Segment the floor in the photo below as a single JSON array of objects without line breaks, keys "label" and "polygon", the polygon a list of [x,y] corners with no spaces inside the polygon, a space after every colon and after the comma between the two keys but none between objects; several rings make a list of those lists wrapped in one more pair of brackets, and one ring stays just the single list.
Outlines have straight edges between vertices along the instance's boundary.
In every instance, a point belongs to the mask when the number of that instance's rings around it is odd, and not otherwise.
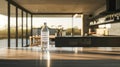
[{"label": "floor", "polygon": [[74,67],[89,67],[87,66],[94,67],[120,67],[120,49],[118,48],[113,49],[115,48],[110,49],[112,48],[102,48],[104,47],[96,48],[57,48],[53,47],[46,51],[47,50],[43,51],[39,48],[41,47],[29,47],[27,48],[12,48],[8,49],[6,48],[0,49],[0,67],[2,66],[3,67],[10,67],[8,66],[13,67],[67,67],[65,66]]}]

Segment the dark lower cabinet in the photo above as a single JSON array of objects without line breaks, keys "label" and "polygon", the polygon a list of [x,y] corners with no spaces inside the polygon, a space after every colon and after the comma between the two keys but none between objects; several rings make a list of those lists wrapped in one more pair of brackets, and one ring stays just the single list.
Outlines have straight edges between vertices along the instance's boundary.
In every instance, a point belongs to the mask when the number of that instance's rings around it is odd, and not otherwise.
[{"label": "dark lower cabinet", "polygon": [[56,37],[55,40],[55,46],[58,47],[120,47],[120,37]]}]

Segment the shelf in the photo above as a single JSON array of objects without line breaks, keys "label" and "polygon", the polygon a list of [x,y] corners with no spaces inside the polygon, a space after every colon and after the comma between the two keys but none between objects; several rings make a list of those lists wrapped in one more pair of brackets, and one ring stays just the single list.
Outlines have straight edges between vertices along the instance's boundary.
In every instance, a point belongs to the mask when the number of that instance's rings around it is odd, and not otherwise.
[{"label": "shelf", "polygon": [[106,18],[107,15],[111,15],[112,16],[111,19],[113,16],[113,19],[115,15],[119,15],[120,16],[119,12],[120,14],[120,8],[119,10],[113,11],[105,11],[96,16],[92,18],[91,17],[91,21],[93,21],[92,25],[91,23],[90,26],[94,26],[99,25],[112,23],[116,23],[120,22],[120,18],[119,20],[112,19],[114,20],[108,20],[110,21],[103,20],[102,23],[98,21],[98,23],[94,23],[94,21],[99,19],[102,18]]},{"label": "shelf", "polygon": [[90,25],[91,26],[101,25],[105,24],[114,23],[120,23],[120,20],[115,20],[117,21],[111,21],[102,23],[98,23]]},{"label": "shelf", "polygon": [[96,16],[92,18],[92,20],[97,19],[103,17],[107,15],[118,13],[120,13],[120,8],[119,10],[113,11],[105,11]]}]

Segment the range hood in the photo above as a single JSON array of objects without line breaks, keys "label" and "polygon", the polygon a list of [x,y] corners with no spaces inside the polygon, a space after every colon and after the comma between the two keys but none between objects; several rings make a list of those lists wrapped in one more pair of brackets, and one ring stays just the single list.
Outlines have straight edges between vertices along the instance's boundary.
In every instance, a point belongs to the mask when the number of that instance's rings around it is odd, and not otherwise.
[{"label": "range hood", "polygon": [[116,5],[117,7],[116,3],[116,0],[106,0],[106,10],[107,12],[116,11]]},{"label": "range hood", "polygon": [[99,14],[102,15],[112,14],[115,13],[120,12],[120,0],[106,0],[106,11],[105,11]]}]

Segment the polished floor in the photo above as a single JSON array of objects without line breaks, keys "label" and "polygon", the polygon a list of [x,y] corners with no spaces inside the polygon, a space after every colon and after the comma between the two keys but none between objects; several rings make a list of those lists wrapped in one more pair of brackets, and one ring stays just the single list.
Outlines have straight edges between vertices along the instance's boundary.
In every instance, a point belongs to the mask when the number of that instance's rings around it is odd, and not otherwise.
[{"label": "polished floor", "polygon": [[99,48],[57,48],[53,47],[49,49],[51,50],[46,51],[42,51],[39,47],[31,47],[33,48],[27,47],[29,48],[9,48],[11,49],[4,48],[0,49],[0,67],[68,67],[66,66],[73,67],[86,67],[90,66],[91,67],[120,67],[120,49],[118,48],[101,48],[103,47]]}]

